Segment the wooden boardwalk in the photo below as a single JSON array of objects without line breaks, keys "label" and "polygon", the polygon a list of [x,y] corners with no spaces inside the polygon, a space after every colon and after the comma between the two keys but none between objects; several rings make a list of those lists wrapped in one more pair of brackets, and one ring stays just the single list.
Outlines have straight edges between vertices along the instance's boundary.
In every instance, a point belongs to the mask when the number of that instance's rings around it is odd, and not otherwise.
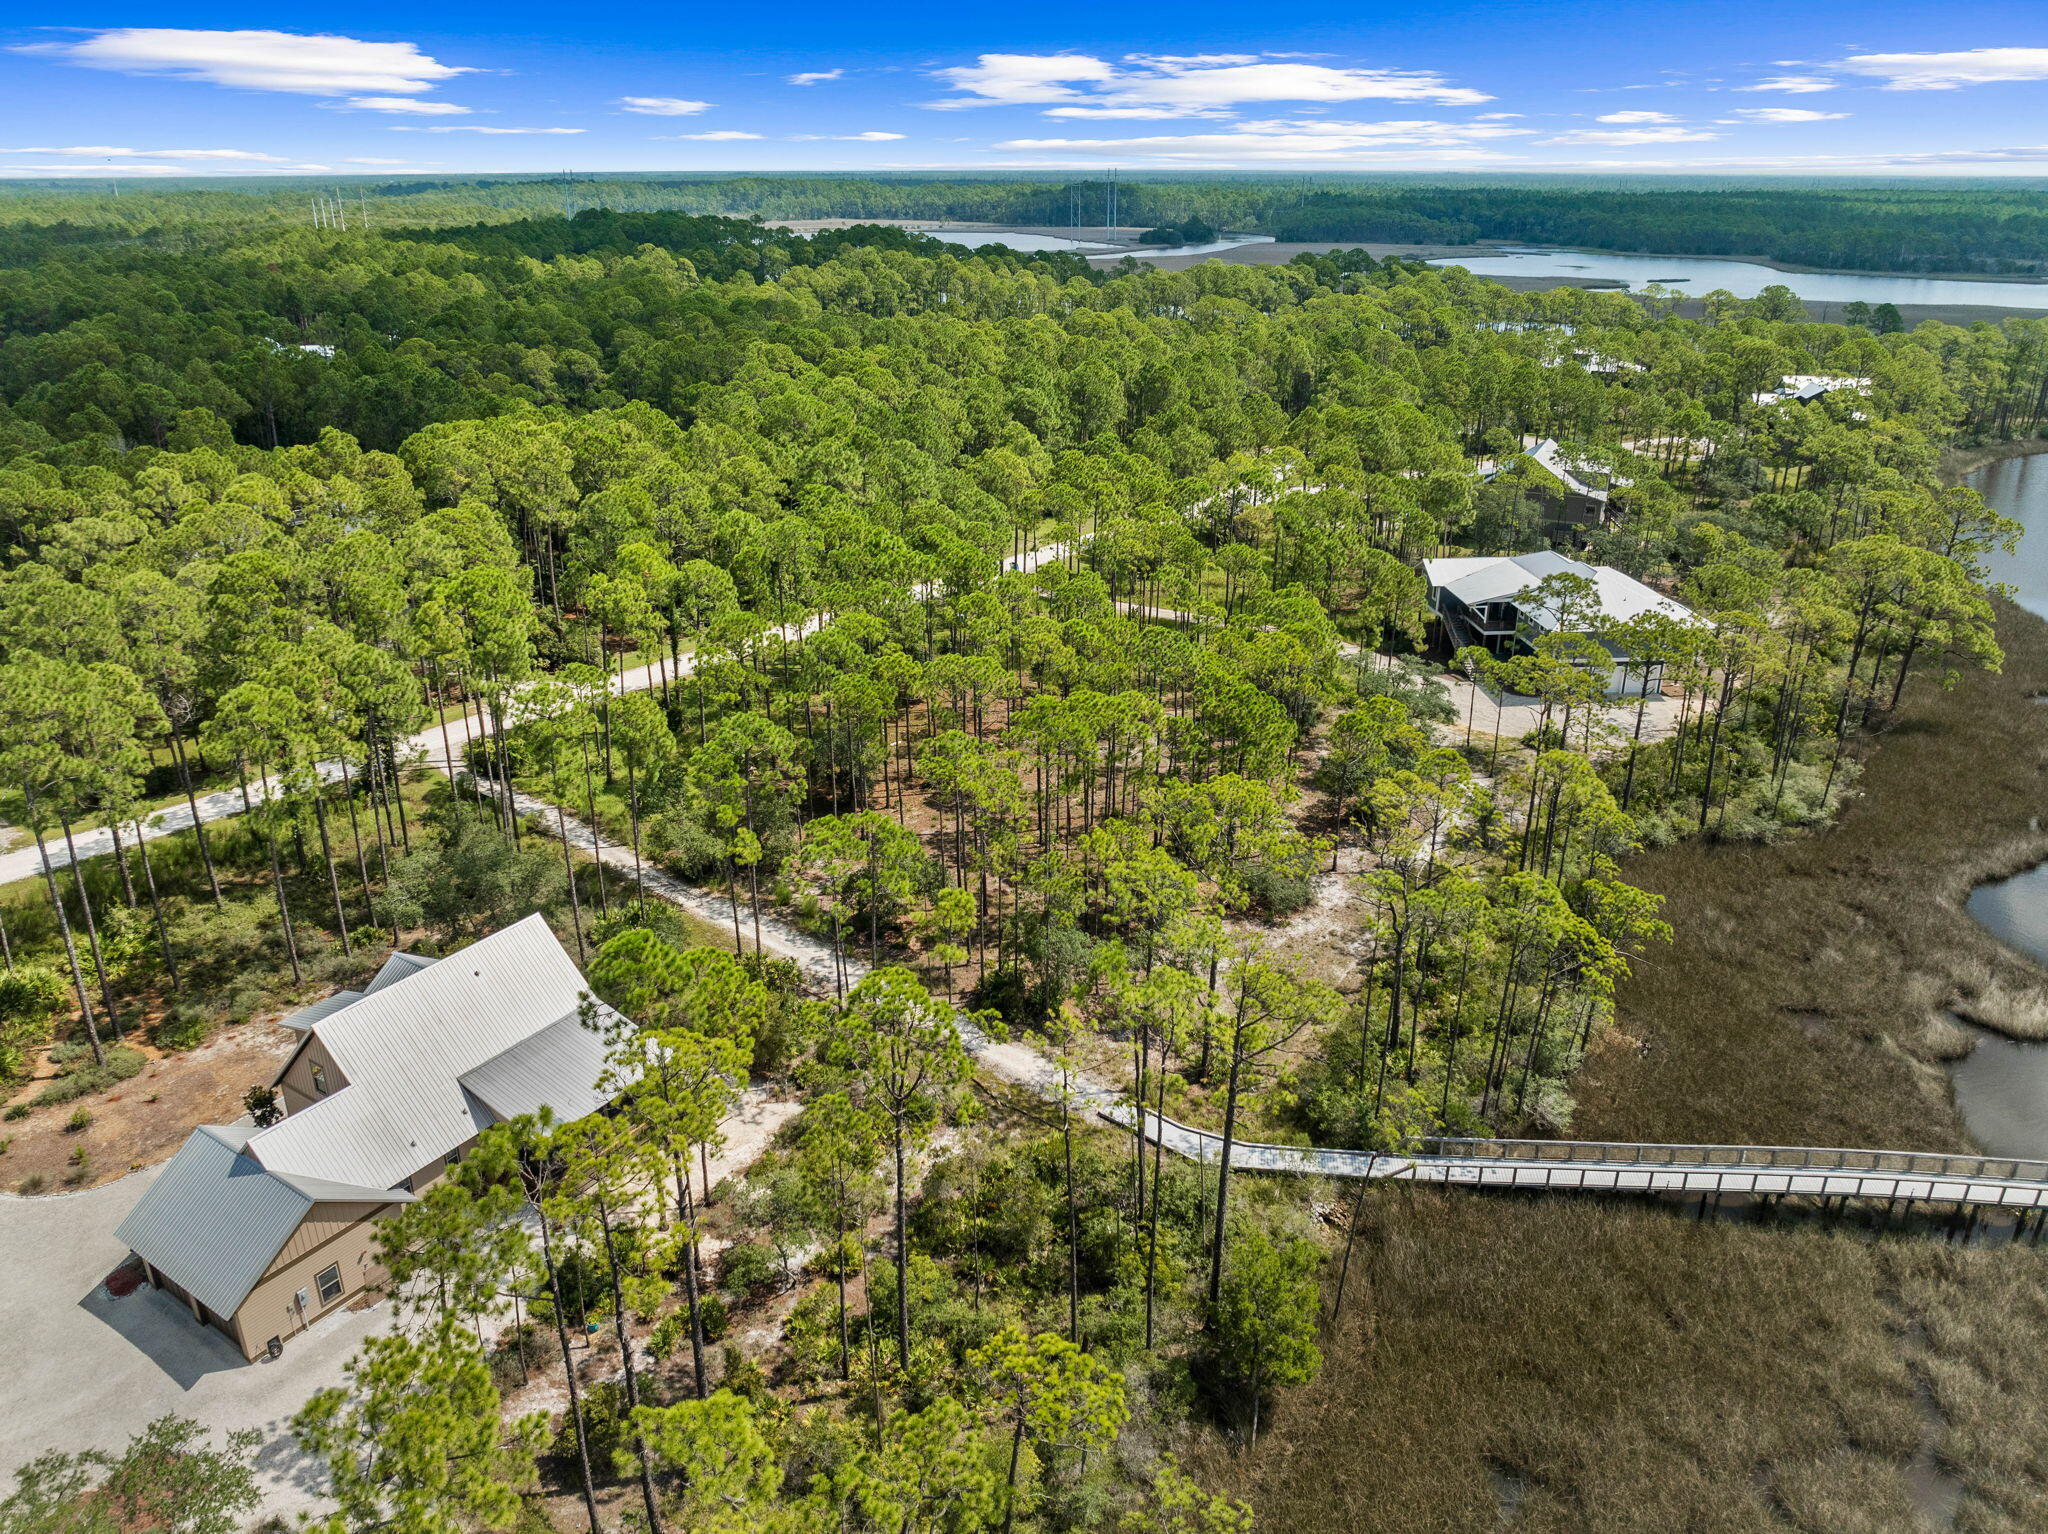
[{"label": "wooden boardwalk", "polygon": [[[1232,1170],[1561,1192],[1718,1195],[1874,1200],[1892,1204],[1927,1203],[2022,1213],[2048,1208],[2048,1161],[1861,1149],[1482,1139],[1430,1139],[1410,1151],[1364,1152],[1237,1142],[1231,1148]],[[1146,1112],[1146,1133],[1180,1156],[1207,1165],[1221,1165],[1222,1137]],[[1137,1116],[1126,1103],[1096,1100],[1088,1104],[1099,1116],[1128,1130]]]}]

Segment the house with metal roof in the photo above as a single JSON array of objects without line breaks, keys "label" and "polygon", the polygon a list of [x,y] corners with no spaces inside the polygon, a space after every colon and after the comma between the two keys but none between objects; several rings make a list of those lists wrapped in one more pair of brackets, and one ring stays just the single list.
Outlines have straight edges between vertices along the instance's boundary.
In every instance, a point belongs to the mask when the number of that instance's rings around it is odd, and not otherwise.
[{"label": "house with metal roof", "polygon": [[1794,374],[1785,376],[1777,387],[1754,394],[1751,402],[1758,404],[1791,403],[1809,403],[1833,393],[1868,393],[1873,381],[1866,377]]},{"label": "house with metal roof", "polygon": [[1498,459],[1483,459],[1475,466],[1479,479],[1489,483],[1515,466],[1526,464],[1538,469],[1536,497],[1544,502],[1549,522],[1560,527],[1604,526],[1612,517],[1614,490],[1625,489],[1630,482],[1606,466],[1568,454],[1554,438],[1542,438],[1518,453]]},{"label": "house with metal roof", "polygon": [[[1549,633],[1580,632],[1593,639],[1613,658],[1605,689],[1610,696],[1638,695],[1661,688],[1661,667],[1641,665],[1610,637],[1612,626],[1652,611],[1686,624],[1704,622],[1686,607],[1617,569],[1587,564],[1550,549],[1521,555],[1427,559],[1422,566],[1428,586],[1428,602],[1447,648],[1482,647],[1500,659],[1534,652],[1536,641]],[[1593,600],[1587,618],[1572,617],[1573,628],[1565,629],[1566,615],[1535,592],[1545,578],[1573,574],[1591,583]]]},{"label": "house with metal roof", "polygon": [[302,1035],[274,1082],[286,1115],[273,1125],[203,1126],[195,1130],[116,1231],[145,1266],[149,1278],[235,1342],[248,1358],[280,1350],[297,1332],[383,1282],[376,1256],[375,1222],[440,1179],[491,1124],[547,1108],[560,1121],[580,1118],[602,1107],[603,1039],[584,1020],[585,1005],[595,1005],[600,1022],[615,1014],[589,999],[586,981],[538,912],[443,959],[395,953],[362,992],[342,992],[287,1019]]}]

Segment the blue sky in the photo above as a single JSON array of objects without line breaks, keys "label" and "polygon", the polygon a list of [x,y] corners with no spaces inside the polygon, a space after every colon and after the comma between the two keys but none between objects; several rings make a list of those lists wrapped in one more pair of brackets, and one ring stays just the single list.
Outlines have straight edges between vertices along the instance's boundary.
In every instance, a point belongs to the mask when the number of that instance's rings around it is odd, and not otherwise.
[{"label": "blue sky", "polygon": [[1712,0],[1482,0],[1450,10],[1409,3],[1268,8],[1194,0],[1167,7],[1049,2],[1005,15],[974,6],[791,3],[694,9],[626,3],[582,7],[459,0],[430,7],[369,3],[340,8],[108,7],[62,25],[0,27],[0,174],[106,176],[594,170],[1041,168],[1050,170],[1507,171],[2048,175],[2048,3],[1958,5]]}]

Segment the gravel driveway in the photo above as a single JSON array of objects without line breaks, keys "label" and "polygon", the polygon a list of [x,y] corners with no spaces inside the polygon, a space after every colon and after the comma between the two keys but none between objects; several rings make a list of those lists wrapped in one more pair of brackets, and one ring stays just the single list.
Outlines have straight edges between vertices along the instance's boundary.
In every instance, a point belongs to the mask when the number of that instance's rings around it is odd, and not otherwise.
[{"label": "gravel driveway", "polygon": [[88,1192],[32,1198],[0,1197],[0,1382],[0,1496],[19,1466],[48,1449],[120,1448],[149,1421],[166,1414],[187,1416],[214,1430],[253,1428],[261,1434],[256,1460],[266,1513],[289,1515],[316,1506],[321,1479],[290,1441],[286,1423],[313,1391],[340,1382],[342,1367],[360,1340],[388,1323],[389,1306],[332,1315],[292,1341],[281,1360],[246,1363],[232,1344],[166,1295],[144,1286],[122,1299],[111,1299],[101,1281],[128,1255],[112,1232],[158,1174],[152,1167]]}]

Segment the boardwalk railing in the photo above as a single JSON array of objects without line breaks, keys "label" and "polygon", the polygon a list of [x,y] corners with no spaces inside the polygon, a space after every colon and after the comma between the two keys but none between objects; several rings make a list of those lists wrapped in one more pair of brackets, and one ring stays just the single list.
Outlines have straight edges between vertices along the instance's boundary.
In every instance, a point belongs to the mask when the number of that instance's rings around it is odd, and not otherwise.
[{"label": "boardwalk railing", "polygon": [[[2048,1209],[2048,1161],[1868,1149],[1443,1138],[1419,1140],[1408,1150],[1374,1152],[1233,1142],[1230,1161],[1235,1170],[1589,1193],[1788,1196],[2001,1208],[2020,1213]],[[1145,1132],[1176,1154],[1208,1166],[1221,1162],[1221,1136],[1145,1111]],[[1138,1116],[1131,1106],[1102,1092],[1089,1105],[1106,1120],[1130,1130]]]},{"label": "boardwalk railing", "polygon": [[1938,1153],[1845,1148],[1566,1141],[1472,1138],[1428,1138],[1417,1142],[1413,1154],[1419,1157],[1665,1167],[1748,1169],[1795,1169],[1804,1171],[1969,1180],[2048,1183],[2048,1161]]}]

